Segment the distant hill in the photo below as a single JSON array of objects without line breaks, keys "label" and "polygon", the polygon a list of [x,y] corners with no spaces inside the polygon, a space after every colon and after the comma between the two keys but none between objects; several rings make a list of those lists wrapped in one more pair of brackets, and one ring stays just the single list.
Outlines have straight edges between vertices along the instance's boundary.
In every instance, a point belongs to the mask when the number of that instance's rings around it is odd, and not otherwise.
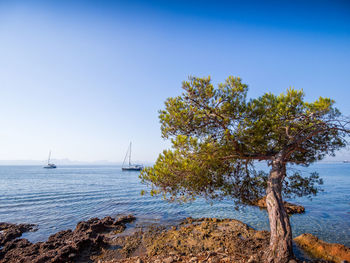
[{"label": "distant hill", "polygon": [[[51,162],[59,166],[60,165],[122,165],[122,162],[113,162],[105,160],[89,161],[79,161],[67,159],[51,159]],[[48,160],[0,160],[0,165],[45,165],[47,161]],[[135,163],[141,163],[145,165],[151,165],[153,164],[149,162],[135,161]]]},{"label": "distant hill", "polygon": [[[104,160],[94,161],[90,162],[86,161],[78,161],[66,159],[51,159],[51,162],[56,164],[57,165],[120,165],[123,163],[121,162],[112,162]],[[47,160],[0,160],[0,165],[42,165],[46,164]]]}]

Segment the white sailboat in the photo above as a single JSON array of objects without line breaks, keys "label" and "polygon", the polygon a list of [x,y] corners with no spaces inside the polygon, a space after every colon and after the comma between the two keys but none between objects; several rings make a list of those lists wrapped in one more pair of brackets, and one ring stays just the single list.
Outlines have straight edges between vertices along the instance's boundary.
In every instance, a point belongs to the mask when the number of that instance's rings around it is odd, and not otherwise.
[{"label": "white sailboat", "polygon": [[[143,165],[139,164],[132,164],[131,161],[131,148],[132,144],[131,141],[125,157],[123,162],[122,169],[124,171],[139,171],[143,169]],[[127,158],[128,158],[128,164],[126,167],[125,164]]]},{"label": "white sailboat", "polygon": [[53,169],[58,167],[54,164],[52,163],[50,163],[51,151],[49,151],[48,161],[46,166],[42,167],[48,169]]}]

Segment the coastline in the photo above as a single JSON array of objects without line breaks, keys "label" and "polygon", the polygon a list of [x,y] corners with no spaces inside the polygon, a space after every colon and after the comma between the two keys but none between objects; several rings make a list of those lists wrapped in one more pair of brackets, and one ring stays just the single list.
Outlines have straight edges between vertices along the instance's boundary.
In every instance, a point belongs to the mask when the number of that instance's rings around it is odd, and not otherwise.
[{"label": "coastline", "polygon": [[[135,225],[136,217],[129,215],[117,218],[107,217],[101,219],[95,218],[79,222],[74,230],[64,230],[52,235],[44,242],[31,243],[17,235],[5,241],[0,249],[0,262],[67,262],[126,263],[136,262],[141,263],[156,262],[160,263],[185,262],[218,262],[264,262],[264,251],[268,248],[269,238],[269,232],[255,230],[242,222],[234,219],[200,218],[201,219],[186,218],[182,222],[171,227],[157,224],[147,226]],[[21,233],[35,230],[34,225],[21,225]],[[339,262],[337,261],[330,261],[328,256],[328,261],[313,260],[309,262]],[[18,228],[20,225],[7,224],[7,227]],[[3,228],[0,237],[4,237],[7,228]],[[304,262],[305,258],[299,258],[296,262]]]},{"label": "coastline", "polygon": [[[140,195],[141,189],[148,189],[141,184],[137,173],[122,173],[120,167],[92,167],[80,166],[60,167],[60,169],[47,171],[41,167],[0,167],[1,192],[0,221],[16,223],[32,223],[40,226],[38,231],[24,234],[25,238],[32,242],[45,241],[53,233],[70,228],[74,229],[79,220],[87,220],[92,217],[116,216],[120,214],[133,214],[138,217],[138,221],[144,221],[150,223],[155,220],[163,224],[176,223],[187,217],[234,218],[246,223],[256,229],[261,230],[269,230],[266,210],[251,206],[244,207],[236,211],[232,199],[214,201],[211,205],[205,200],[199,198],[193,202],[184,204],[169,203],[159,198]],[[290,199],[286,201],[303,205],[307,211],[303,214],[296,214],[291,217],[291,222],[293,226],[293,233],[297,236],[303,233],[311,233],[328,242],[343,244],[350,247],[350,240],[349,225],[349,219],[347,194],[349,187],[348,171],[349,165],[342,165],[317,166],[311,169],[305,167],[305,172],[316,170],[325,180],[324,191],[311,200],[306,198]]]}]

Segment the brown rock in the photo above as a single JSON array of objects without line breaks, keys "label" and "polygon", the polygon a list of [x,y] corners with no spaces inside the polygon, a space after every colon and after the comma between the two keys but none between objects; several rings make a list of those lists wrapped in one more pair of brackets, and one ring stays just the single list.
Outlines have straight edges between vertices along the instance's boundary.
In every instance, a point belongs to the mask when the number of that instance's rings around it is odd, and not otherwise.
[{"label": "brown rock", "polygon": [[198,260],[198,258],[197,257],[193,257],[191,258],[190,258],[189,262],[197,262]]},{"label": "brown rock", "polygon": [[217,249],[216,248],[215,253],[223,253],[224,251],[225,250],[221,247]]},{"label": "brown rock", "polygon": [[[151,256],[159,256],[163,259],[169,257],[171,252],[175,252],[181,258],[176,261],[189,262],[194,259],[193,256],[197,258],[197,262],[209,262],[209,260],[214,262],[216,258],[221,262],[246,262],[251,255],[256,255],[255,262],[263,262],[263,254],[269,244],[269,233],[266,231],[257,231],[251,228],[247,225],[237,220],[231,219],[223,219],[217,220],[203,218],[199,219],[190,219],[192,223],[188,223],[188,219],[181,224],[181,227],[158,231],[148,231],[143,234],[143,245],[147,251]],[[154,262],[152,261],[144,261],[147,262]]]},{"label": "brown rock", "polygon": [[[303,213],[305,212],[305,208],[302,206],[294,204],[284,201],[284,205],[287,213],[290,214],[298,214]],[[253,205],[257,206],[261,208],[266,209],[267,207],[266,200],[266,196],[262,198],[254,202],[253,201]]]},{"label": "brown rock", "polygon": [[303,249],[314,257],[335,262],[340,263],[345,260],[350,262],[350,248],[340,244],[330,243],[325,242],[319,239],[311,234],[303,234],[293,239],[302,249]]},{"label": "brown rock", "polygon": [[[126,228],[125,223],[133,221],[135,218],[132,216],[118,218],[117,221],[110,217],[106,217],[102,219],[94,218],[87,221],[79,222],[75,230],[68,230],[62,231],[50,236],[46,242],[40,242],[33,244],[25,239],[13,239],[5,242],[4,246],[0,251],[0,262],[31,262],[35,263],[44,262],[74,262],[82,257],[87,257],[101,250],[106,244],[104,232],[118,228]],[[18,229],[32,229],[27,226]]]},{"label": "brown rock", "polygon": [[173,263],[174,261],[173,257],[167,257],[169,258],[165,258],[163,261],[163,263]]},{"label": "brown rock", "polygon": [[220,259],[219,258],[214,256],[214,257],[208,259],[208,262],[211,263],[219,263],[220,261]]},{"label": "brown rock", "polygon": [[0,247],[5,245],[8,242],[17,238],[21,236],[23,232],[35,231],[37,230],[36,225],[32,224],[14,224],[2,222],[0,222]]},{"label": "brown rock", "polygon": [[257,239],[262,240],[268,238],[269,238],[270,234],[268,231],[262,230],[264,231],[256,231],[255,235],[253,236]]}]

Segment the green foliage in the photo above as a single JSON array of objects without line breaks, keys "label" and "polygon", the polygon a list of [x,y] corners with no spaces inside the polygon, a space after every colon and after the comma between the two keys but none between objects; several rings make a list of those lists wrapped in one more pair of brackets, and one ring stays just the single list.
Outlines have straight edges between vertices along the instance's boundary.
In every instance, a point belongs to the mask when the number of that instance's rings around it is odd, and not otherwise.
[{"label": "green foliage", "polygon": [[144,183],[151,182],[151,186],[157,188],[156,193],[166,193],[169,200],[187,201],[192,200],[197,196],[201,196],[210,199],[218,199],[229,196],[235,199],[237,203],[250,203],[262,196],[265,191],[266,182],[264,173],[260,172],[256,172],[250,164],[237,163],[233,164],[229,161],[219,162],[212,156],[203,156],[197,155],[185,156],[178,151],[168,151],[163,152],[154,167],[148,167],[143,170],[141,174],[141,178]]},{"label": "green foliage", "polygon": [[318,186],[323,184],[323,180],[319,177],[318,173],[314,172],[309,175],[311,176],[302,176],[300,172],[296,172],[286,178],[283,183],[283,191],[284,197],[290,198],[293,197],[299,197],[306,196],[310,198],[313,196],[317,195],[318,191],[324,191],[318,187]]},{"label": "green foliage", "polygon": [[[233,197],[239,203],[248,204],[265,194],[267,175],[254,169],[254,161],[266,161],[270,164],[277,155],[282,156],[284,163],[308,165],[323,158],[328,154],[334,155],[335,151],[346,145],[345,137],[349,132],[340,112],[334,106],[334,101],[328,98],[320,98],[312,103],[304,102],[304,91],[298,91],[291,88],[278,96],[268,93],[255,99],[247,100],[248,85],[242,83],[240,78],[231,77],[216,88],[211,84],[211,79],[190,77],[188,81],[183,82],[183,92],[181,96],[166,99],[165,108],[159,112],[162,135],[166,139],[170,138],[172,142],[172,149],[164,151],[158,158],[156,164],[143,170],[140,176],[143,182],[151,185],[153,194],[163,193],[163,196],[172,199],[177,198],[182,201],[193,200],[195,196],[203,196],[210,199],[228,196]],[[322,183],[316,175],[304,178],[299,173],[285,178],[283,191],[286,196],[303,196],[317,193],[317,184]]]}]

